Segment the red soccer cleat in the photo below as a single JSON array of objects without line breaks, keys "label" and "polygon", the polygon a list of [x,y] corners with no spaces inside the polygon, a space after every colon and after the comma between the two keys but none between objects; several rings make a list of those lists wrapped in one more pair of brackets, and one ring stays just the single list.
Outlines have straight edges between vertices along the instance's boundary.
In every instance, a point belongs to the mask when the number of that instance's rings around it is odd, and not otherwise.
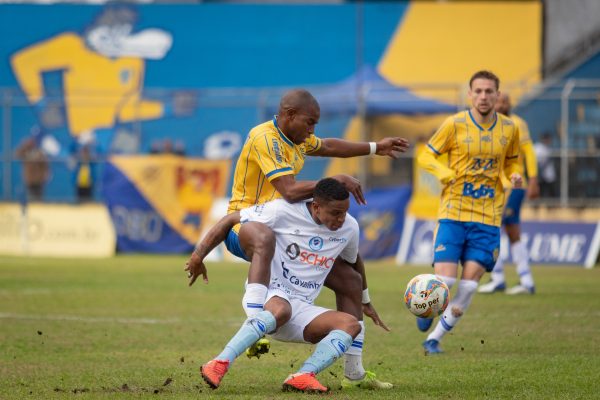
[{"label": "red soccer cleat", "polygon": [[218,388],[220,384],[222,379],[227,372],[230,364],[229,360],[212,360],[207,363],[201,366],[200,371],[202,377],[207,384],[213,389]]},{"label": "red soccer cleat", "polygon": [[329,388],[322,385],[316,378],[314,373],[299,372],[294,374],[289,375],[287,379],[284,382],[282,387],[283,391],[296,391],[310,393],[327,393],[329,390]]}]

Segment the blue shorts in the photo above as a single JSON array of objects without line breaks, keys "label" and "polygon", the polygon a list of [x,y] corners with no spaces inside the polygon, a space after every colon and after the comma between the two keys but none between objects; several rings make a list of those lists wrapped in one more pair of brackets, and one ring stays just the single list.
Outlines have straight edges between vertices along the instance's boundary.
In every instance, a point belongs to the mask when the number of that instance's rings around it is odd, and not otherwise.
[{"label": "blue shorts", "polygon": [[238,234],[232,229],[228,233],[226,240],[225,238],[225,243],[226,247],[230,253],[247,261],[251,261],[246,255],[243,250],[240,243]]},{"label": "blue shorts", "polygon": [[438,225],[436,230],[434,246],[434,264],[438,262],[447,262],[458,263],[460,261],[463,265],[467,261],[475,261],[484,267],[487,272],[491,272],[495,265],[499,253],[500,241],[500,228],[495,226],[472,222],[462,222],[446,219],[438,220]]},{"label": "blue shorts", "polygon": [[526,193],[525,189],[512,189],[512,190],[506,204],[502,220],[502,225],[520,224],[520,215],[521,207],[523,203]]}]

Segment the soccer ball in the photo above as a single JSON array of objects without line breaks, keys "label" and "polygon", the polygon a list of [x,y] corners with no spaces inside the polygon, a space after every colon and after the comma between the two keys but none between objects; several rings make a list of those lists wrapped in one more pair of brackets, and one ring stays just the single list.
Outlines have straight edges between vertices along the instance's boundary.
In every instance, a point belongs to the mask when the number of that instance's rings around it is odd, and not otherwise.
[{"label": "soccer ball", "polygon": [[447,306],[449,301],[449,291],[448,287],[441,278],[433,274],[420,274],[411,279],[408,284],[404,296],[405,304],[409,311],[415,315],[422,318],[433,318],[443,313]]}]

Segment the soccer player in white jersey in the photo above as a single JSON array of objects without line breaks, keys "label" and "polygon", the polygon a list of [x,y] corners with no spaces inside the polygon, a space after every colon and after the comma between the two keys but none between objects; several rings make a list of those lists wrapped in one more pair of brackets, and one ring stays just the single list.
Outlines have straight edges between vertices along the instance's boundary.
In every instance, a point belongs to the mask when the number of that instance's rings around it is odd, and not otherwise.
[{"label": "soccer player in white jersey", "polygon": [[[355,341],[360,341],[361,327],[355,317],[346,313],[315,306],[314,301],[319,294],[338,256],[351,264],[357,263],[359,230],[357,221],[347,214],[349,206],[349,192],[336,179],[326,178],[317,183],[312,200],[290,203],[282,199],[251,207],[229,214],[217,223],[197,247],[203,259],[224,238],[235,223],[259,222],[268,225],[276,235],[275,253],[271,263],[271,278],[264,310],[247,319],[219,355],[201,367],[201,376],[213,389],[217,388],[233,362],[246,348],[266,334],[271,334],[276,340],[316,344],[315,350],[296,373],[292,374],[283,382],[283,390],[310,392],[325,392],[329,390],[316,379],[315,375],[329,366],[349,349]],[[207,270],[202,262],[187,266],[191,285],[201,274],[207,282]]]}]

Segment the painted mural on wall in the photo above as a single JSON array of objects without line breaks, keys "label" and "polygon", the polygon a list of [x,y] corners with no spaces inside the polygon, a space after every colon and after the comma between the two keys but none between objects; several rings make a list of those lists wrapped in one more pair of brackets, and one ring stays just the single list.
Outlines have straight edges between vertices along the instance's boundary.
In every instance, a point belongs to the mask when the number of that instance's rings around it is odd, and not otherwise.
[{"label": "painted mural on wall", "polygon": [[[184,99],[185,94],[175,93],[171,104],[143,97],[144,80],[146,60],[162,60],[172,47],[174,37],[166,30],[151,28],[133,32],[138,16],[136,8],[116,5],[104,7],[82,33],[65,32],[33,44],[16,52],[11,58],[11,65],[15,76],[28,101],[37,110],[41,126],[49,131],[60,126],[64,123],[69,133],[77,142],[84,143],[95,142],[100,152],[108,152],[116,132],[126,136],[126,132],[114,129],[123,124],[174,115],[179,116],[191,113],[195,104],[193,98]],[[62,82],[62,97],[55,96],[44,87],[44,74],[59,74]],[[137,150],[135,145],[124,146],[128,141],[120,140],[121,146],[112,150]]]}]

